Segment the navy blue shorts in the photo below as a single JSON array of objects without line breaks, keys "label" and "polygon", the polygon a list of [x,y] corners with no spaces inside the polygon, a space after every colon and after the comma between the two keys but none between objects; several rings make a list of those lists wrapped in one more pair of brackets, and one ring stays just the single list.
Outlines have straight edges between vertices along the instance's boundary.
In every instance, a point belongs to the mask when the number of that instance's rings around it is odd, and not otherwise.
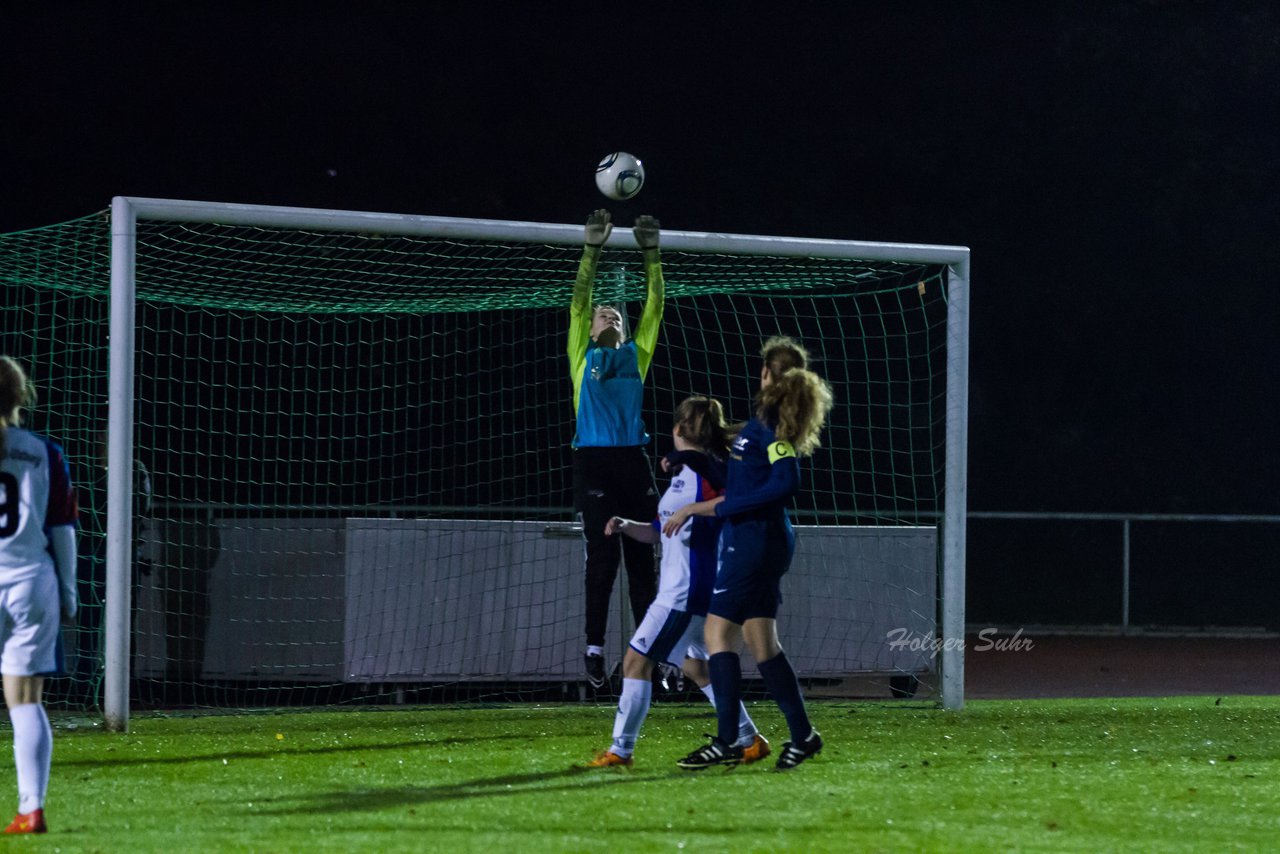
[{"label": "navy blue shorts", "polygon": [[789,568],[794,551],[795,537],[788,521],[774,519],[725,524],[722,533],[719,564],[708,613],[740,625],[753,618],[776,619],[781,600],[780,581]]}]

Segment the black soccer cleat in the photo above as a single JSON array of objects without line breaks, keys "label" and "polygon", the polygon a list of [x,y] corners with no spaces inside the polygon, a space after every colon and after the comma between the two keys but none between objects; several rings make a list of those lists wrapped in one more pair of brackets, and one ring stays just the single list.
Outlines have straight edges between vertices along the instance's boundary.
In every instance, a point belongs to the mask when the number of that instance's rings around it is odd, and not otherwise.
[{"label": "black soccer cleat", "polygon": [[727,745],[715,737],[708,735],[711,740],[709,744],[694,751],[677,762],[678,767],[688,770],[700,770],[714,766],[735,767],[743,760],[743,748],[739,746]]},{"label": "black soccer cleat", "polygon": [[820,753],[824,745],[821,736],[814,729],[806,739],[799,743],[787,742],[785,743],[776,763],[776,770],[789,770],[796,767],[806,760]]},{"label": "black soccer cleat", "polygon": [[605,668],[605,662],[602,656],[588,654],[584,656],[585,673],[589,683],[593,688],[598,690],[604,686],[607,680]]},{"label": "black soccer cleat", "polygon": [[655,669],[655,676],[661,689],[666,692],[683,692],[685,687],[684,674],[682,669],[668,663],[664,662],[658,664]]}]

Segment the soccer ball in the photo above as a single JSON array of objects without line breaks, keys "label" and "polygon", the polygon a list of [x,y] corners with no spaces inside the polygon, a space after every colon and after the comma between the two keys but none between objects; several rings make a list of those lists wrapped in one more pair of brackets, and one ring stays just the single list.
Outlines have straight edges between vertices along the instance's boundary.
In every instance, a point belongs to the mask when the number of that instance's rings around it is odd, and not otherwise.
[{"label": "soccer ball", "polygon": [[615,152],[609,154],[600,161],[596,169],[596,184],[602,194],[611,199],[618,200],[631,199],[639,193],[645,182],[645,172],[641,161],[633,155],[625,152]]}]

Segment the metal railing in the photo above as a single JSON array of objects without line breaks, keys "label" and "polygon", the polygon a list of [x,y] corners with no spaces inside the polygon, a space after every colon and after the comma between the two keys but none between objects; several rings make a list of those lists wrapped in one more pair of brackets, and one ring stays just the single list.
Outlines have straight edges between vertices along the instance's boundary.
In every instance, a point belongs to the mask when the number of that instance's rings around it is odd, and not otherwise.
[{"label": "metal railing", "polygon": [[1183,514],[1159,513],[1032,512],[970,511],[967,515],[968,519],[1000,520],[1069,521],[1121,522],[1123,531],[1121,565],[1122,575],[1121,627],[1126,630],[1129,626],[1130,614],[1130,582],[1131,568],[1130,547],[1132,522],[1216,523],[1245,524],[1259,523],[1280,524],[1280,515],[1246,514]]}]

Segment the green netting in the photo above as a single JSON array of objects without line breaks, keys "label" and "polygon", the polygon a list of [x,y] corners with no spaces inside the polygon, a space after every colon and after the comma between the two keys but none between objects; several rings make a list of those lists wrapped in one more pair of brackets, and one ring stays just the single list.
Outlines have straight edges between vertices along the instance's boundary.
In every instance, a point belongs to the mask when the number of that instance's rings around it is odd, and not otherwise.
[{"label": "green netting", "polygon": [[[564,306],[565,266],[572,268],[581,250],[572,247],[339,232],[312,232],[238,226],[142,221],[137,224],[136,290],[139,300],[224,310],[294,313],[452,313]],[[671,298],[764,291],[777,295],[835,296],[895,291],[938,276],[937,268],[897,263],[810,258],[727,255],[668,251],[663,256]],[[105,212],[58,225],[0,236],[0,278],[25,286],[105,296],[109,283],[109,218]],[[630,299],[643,292],[643,276],[631,265],[605,261],[597,290],[604,299]]]},{"label": "green netting", "polygon": [[[153,502],[137,547],[134,675],[163,699],[214,705],[397,697],[404,684],[569,680],[555,650],[576,644],[581,615],[563,601],[580,586],[580,544],[560,534],[526,554],[507,540],[488,542],[485,524],[571,525],[568,443],[573,435],[572,390],[563,353],[569,296],[580,247],[351,233],[142,221],[137,224],[135,456],[148,470]],[[824,525],[934,525],[944,500],[946,270],[921,264],[663,251],[668,300],[659,348],[646,388],[646,419],[656,455],[670,450],[670,413],[689,393],[712,394],[739,420],[749,416],[761,342],[776,333],[795,335],[808,345],[837,399],[820,452],[805,465],[796,521]],[[42,394],[30,425],[64,442],[81,490],[85,621],[71,642],[78,676],[53,686],[69,703],[93,703],[101,673],[98,630],[103,585],[104,473],[98,450],[107,419],[109,220],[104,213],[0,238],[0,349],[27,364]],[[505,568],[474,609],[465,575],[424,590],[410,577],[390,595],[388,608],[435,601],[444,611],[389,617],[385,638],[352,595],[352,547],[407,523],[434,567],[467,549],[484,548]],[[905,578],[864,584],[839,622],[815,615],[806,623],[815,652],[807,671],[902,670],[901,662],[883,656],[880,618],[909,600],[917,614],[934,614],[933,588]],[[634,322],[644,290],[638,252],[606,249],[597,282],[596,301],[627,303]],[[821,597],[846,597],[850,555],[838,548],[810,573],[830,580]],[[454,664],[385,669],[400,648],[429,648]],[[462,639],[514,633],[527,645],[519,655],[475,648]],[[441,533],[434,526],[458,519],[477,520],[474,531]],[[383,520],[372,534],[351,520]]]}]

